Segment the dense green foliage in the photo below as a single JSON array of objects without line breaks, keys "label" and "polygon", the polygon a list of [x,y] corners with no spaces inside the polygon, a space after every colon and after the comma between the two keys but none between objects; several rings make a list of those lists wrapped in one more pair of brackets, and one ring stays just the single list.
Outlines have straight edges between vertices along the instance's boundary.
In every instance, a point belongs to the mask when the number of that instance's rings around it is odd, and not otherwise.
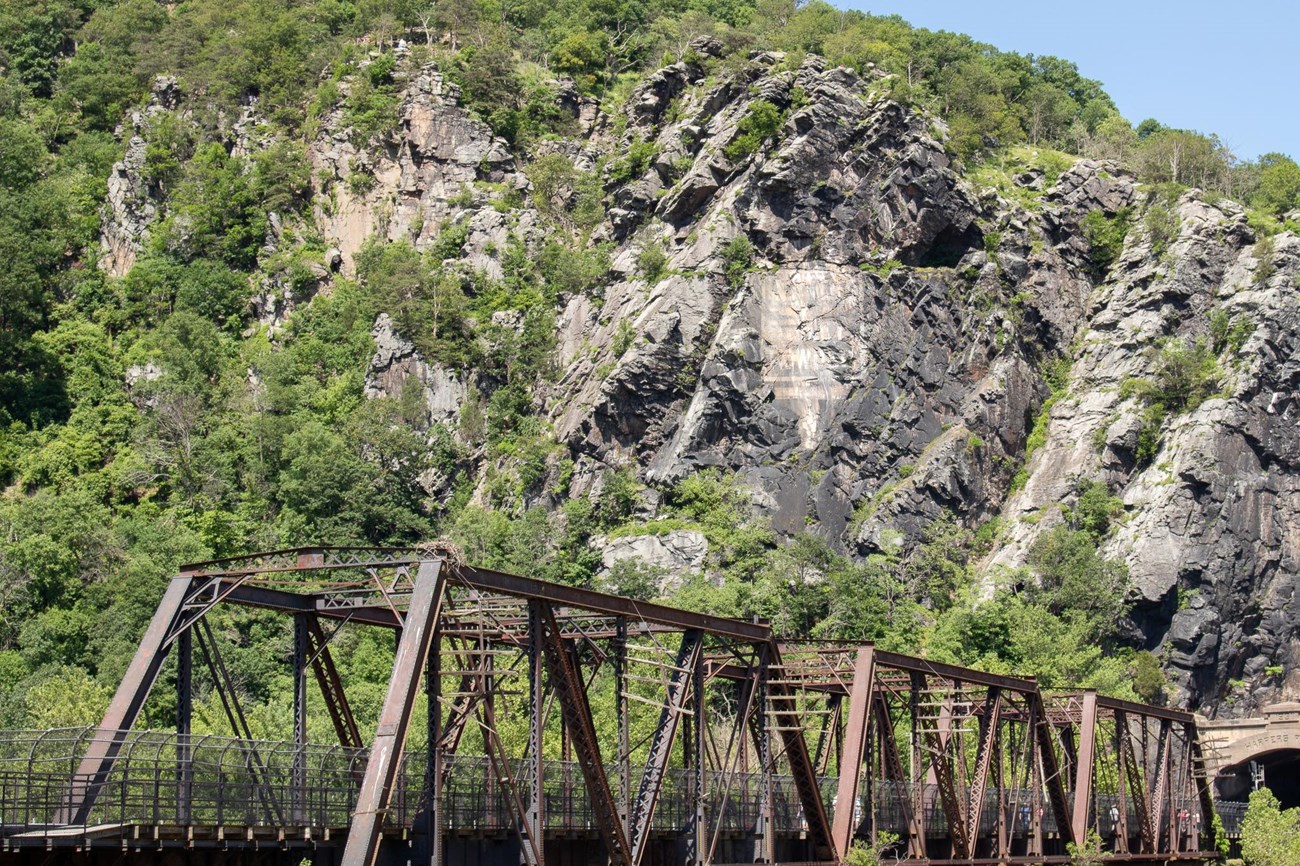
[{"label": "dense green foliage", "polygon": [[[249,299],[269,281],[305,298],[326,247],[308,218],[314,192],[306,145],[335,111],[358,145],[381,141],[397,122],[402,85],[426,62],[460,85],[464,104],[520,153],[574,131],[557,104],[557,73],[612,110],[647,69],[682,57],[721,77],[751,49],[785,50],[787,67],[813,51],[838,64],[885,73],[872,87],[946,118],[953,155],[1001,173],[1008,153],[1030,150],[1054,179],[1071,159],[1047,148],[1132,160],[1149,182],[1170,184],[1141,215],[1142,229],[1167,244],[1177,231],[1169,196],[1192,183],[1248,201],[1265,229],[1279,228],[1300,196],[1300,168],[1278,153],[1240,166],[1216,139],[1147,122],[1134,130],[1100,86],[1063,59],[1001,52],[962,35],[915,29],[902,20],[789,0],[569,0],[512,3],[399,0],[39,0],[0,7],[0,472],[0,724],[40,726],[94,722],[177,563],[305,542],[388,544],[448,535],[477,563],[644,597],[655,593],[659,576],[628,565],[600,578],[595,535],[694,528],[710,540],[709,573],[687,576],[674,601],[718,613],[769,618],[781,633],[866,640],[968,664],[1034,674],[1046,685],[1095,685],[1125,696],[1158,697],[1163,684],[1153,657],[1117,645],[1124,573],[1096,552],[1121,513],[1106,489],[1087,485],[1033,552],[1030,570],[977,585],[974,564],[998,531],[939,520],[919,549],[850,559],[812,532],[782,539],[753,515],[734,477],[706,472],[660,490],[668,516],[648,529],[631,519],[643,490],[629,472],[609,473],[591,498],[568,498],[574,463],[536,412],[532,394],[554,374],[556,301],[567,293],[598,293],[611,267],[609,247],[589,243],[615,188],[643,176],[657,157],[655,142],[637,140],[590,171],[557,150],[530,162],[531,196],[549,238],[534,256],[513,233],[498,251],[499,276],[469,270],[459,261],[470,226],[452,220],[427,247],[372,239],[357,256],[355,279],[340,278],[273,333],[255,323]],[[98,268],[100,208],[132,121],[159,76],[175,76],[178,109],[148,113],[143,176],[161,219],[128,274],[118,279]],[[376,400],[362,395],[373,325],[381,313],[427,358],[480,376],[459,420],[428,426],[419,389]],[[221,613],[219,634],[261,733],[283,734],[288,631],[263,613]],[[1170,349],[1150,405],[1181,412],[1217,387],[1201,345]],[[340,652],[363,722],[374,722],[391,646],[348,629]],[[790,108],[755,98],[725,155],[741,161],[779,136]],[[1136,213],[1092,216],[1085,225],[1098,274],[1116,258]],[[231,124],[255,103],[266,148],[247,154],[232,147]],[[740,287],[756,256],[743,235],[723,250],[724,279]],[[664,250],[646,235],[635,258],[638,274],[653,283],[667,274]],[[479,186],[463,191],[509,213],[522,203],[520,191]],[[689,47],[698,36],[717,36],[728,56],[704,60]],[[1216,355],[1246,336],[1226,321],[1214,334]],[[358,194],[376,181],[357,165],[347,183]],[[221,729],[219,709],[205,706],[195,726]],[[145,722],[169,721],[165,688]],[[435,501],[423,485],[431,475],[447,482]],[[621,326],[616,356],[637,338]]]},{"label": "dense green foliage", "polygon": [[1119,257],[1130,226],[1131,213],[1126,209],[1121,212],[1109,217],[1100,211],[1093,211],[1086,215],[1081,224],[1084,235],[1090,246],[1091,259],[1095,277],[1104,278],[1112,263]]},{"label": "dense green foliage", "polygon": [[1228,349],[1238,350],[1246,335],[1241,324],[1232,325],[1221,317],[1211,321],[1211,343],[1200,339],[1188,341],[1171,338],[1164,341],[1155,349],[1155,379],[1130,379],[1122,385],[1121,396],[1132,396],[1144,405],[1136,455],[1138,463],[1149,463],[1155,454],[1167,419],[1192,410],[1216,393],[1222,381],[1218,355]]},{"label": "dense green foliage", "polygon": [[1241,852],[1248,866],[1287,866],[1300,861],[1300,809],[1294,808],[1283,810],[1275,796],[1266,788],[1261,788],[1250,795],[1248,808],[1241,827]]}]

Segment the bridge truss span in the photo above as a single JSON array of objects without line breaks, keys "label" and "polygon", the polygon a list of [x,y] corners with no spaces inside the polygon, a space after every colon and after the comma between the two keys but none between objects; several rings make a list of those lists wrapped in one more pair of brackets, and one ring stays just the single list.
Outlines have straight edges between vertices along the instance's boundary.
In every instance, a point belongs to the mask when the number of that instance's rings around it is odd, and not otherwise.
[{"label": "bridge truss span", "polygon": [[[0,747],[0,860],[128,852],[179,855],[204,862],[205,850],[357,866],[385,863],[615,864],[839,863],[858,845],[886,842],[903,864],[1066,863],[1068,845],[1098,844],[1116,861],[1163,863],[1214,859],[1211,804],[1193,716],[1094,694],[1044,694],[1032,679],[987,673],[857,645],[779,641],[765,623],[735,620],[469,566],[446,548],[300,548],[186,566],[170,584],[99,727],[88,730],[9,733]],[[255,739],[212,612],[232,604],[276,612],[292,622],[292,737],[280,743]],[[337,660],[363,628],[394,634],[393,666],[377,717],[356,710]],[[175,725],[166,733],[134,730],[165,668],[175,684]],[[193,731],[196,688],[213,697],[232,736],[200,736]],[[327,719],[333,743],[309,743],[309,720]]]}]

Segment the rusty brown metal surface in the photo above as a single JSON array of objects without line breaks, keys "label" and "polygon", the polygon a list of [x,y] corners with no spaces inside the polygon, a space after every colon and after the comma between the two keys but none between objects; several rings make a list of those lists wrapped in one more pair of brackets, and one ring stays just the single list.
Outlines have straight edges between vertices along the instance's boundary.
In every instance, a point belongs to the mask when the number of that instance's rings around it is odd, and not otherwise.
[{"label": "rusty brown metal surface", "polygon": [[627,837],[615,798],[606,775],[585,686],[579,673],[571,646],[566,646],[549,604],[540,609],[541,642],[552,687],[557,693],[558,703],[594,808],[595,815],[609,861],[617,866],[632,866],[632,857]]},{"label": "rusty brown metal surface", "polygon": [[406,614],[387,693],[381,710],[342,859],[343,866],[371,866],[377,858],[384,819],[396,778],[420,679],[424,671],[443,598],[443,573],[440,560],[419,563],[409,608]]},{"label": "rusty brown metal surface", "polygon": [[1073,805],[1071,826],[1073,838],[1076,842],[1085,838],[1088,827],[1088,816],[1092,798],[1093,766],[1097,727],[1097,695],[1093,692],[1087,692],[1082,699],[1082,715],[1079,730],[1079,743],[1074,780]]},{"label": "rusty brown metal surface", "polygon": [[184,577],[175,577],[170,583],[99,726],[100,735],[95,737],[81,761],[70,787],[67,807],[58,817],[61,823],[80,824],[86,822],[97,798],[100,786],[106,779],[121,743],[119,732],[128,730],[134,725],[157,678],[167,654],[167,639],[181,612],[190,588],[190,580]]},{"label": "rusty brown metal surface", "polygon": [[[864,647],[857,655],[850,694],[850,707],[844,746],[841,752],[832,834],[837,856],[842,859],[847,856],[855,833],[856,808],[867,742],[871,708],[874,673],[874,648]],[[854,804],[854,808],[837,808],[841,804]]]},{"label": "rusty brown metal surface", "polygon": [[[0,825],[31,828],[56,848],[108,820],[148,824],[145,835],[185,826],[184,838],[203,838],[211,815],[235,808],[243,824],[312,836],[346,830],[345,866],[372,866],[381,847],[418,837],[424,846],[400,857],[434,866],[454,838],[514,839],[521,864],[597,859],[621,866],[678,858],[691,863],[837,863],[857,844],[894,832],[901,840],[888,856],[906,864],[1065,863],[1065,844],[1098,831],[1115,863],[1211,859],[1211,798],[1194,716],[1084,692],[1042,693],[1033,679],[978,671],[854,643],[776,641],[768,624],[708,615],[446,561],[436,548],[310,548],[261,553],[186,566],[170,586],[101,725],[75,753],[77,772],[43,783],[30,770],[8,787],[0,754]],[[293,743],[255,743],[210,618],[231,604],[278,612],[292,623]],[[396,630],[400,644],[374,738],[367,745],[330,649],[336,636],[370,628]],[[135,778],[141,761],[121,752],[172,648],[178,657],[176,738],[147,780]],[[216,786],[203,774],[208,749],[191,734],[190,696],[202,675],[228,717],[240,770],[225,767]],[[324,780],[307,737],[305,677],[310,666],[338,741],[336,775]],[[406,735],[420,695],[428,695],[427,754],[408,755]],[[0,854],[27,836],[0,830]],[[191,646],[201,650],[203,667],[188,664]],[[147,790],[163,791],[151,801],[131,799]]]}]

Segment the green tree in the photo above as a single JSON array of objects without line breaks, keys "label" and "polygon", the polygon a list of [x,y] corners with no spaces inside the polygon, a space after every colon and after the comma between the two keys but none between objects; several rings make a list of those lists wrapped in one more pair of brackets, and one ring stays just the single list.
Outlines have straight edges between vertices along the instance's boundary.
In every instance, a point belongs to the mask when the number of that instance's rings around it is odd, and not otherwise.
[{"label": "green tree", "polygon": [[1248,866],[1290,866],[1300,861],[1300,808],[1281,809],[1279,801],[1268,788],[1261,788],[1251,793],[1248,807],[1241,826],[1241,851]]},{"label": "green tree", "polygon": [[234,268],[247,269],[255,264],[259,249],[267,236],[268,222],[243,159],[229,154],[221,144],[213,143],[199,148],[185,167],[182,179],[170,197],[171,211],[159,232],[164,250],[186,261],[202,257],[219,258]]},{"label": "green tree", "polygon": [[1100,835],[1094,829],[1088,829],[1085,838],[1081,843],[1067,842],[1067,853],[1070,858],[1070,866],[1103,866],[1107,858]]},{"label": "green tree", "polygon": [[777,135],[785,121],[785,114],[773,103],[764,99],[756,99],[751,104],[747,113],[739,124],[737,137],[723,149],[726,157],[733,162],[740,160],[756,152],[770,139]]},{"label": "green tree", "polygon": [[1173,182],[1177,184],[1197,186],[1204,189],[1218,189],[1226,178],[1230,156],[1217,137],[1204,135],[1193,131],[1172,129],[1161,129],[1143,138],[1139,132],[1141,143],[1137,155],[1138,168],[1144,181],[1155,183]]},{"label": "green tree", "polygon": [[1278,215],[1300,207],[1300,166],[1288,156],[1277,153],[1269,153],[1260,158],[1257,184],[1251,201],[1256,207]]}]

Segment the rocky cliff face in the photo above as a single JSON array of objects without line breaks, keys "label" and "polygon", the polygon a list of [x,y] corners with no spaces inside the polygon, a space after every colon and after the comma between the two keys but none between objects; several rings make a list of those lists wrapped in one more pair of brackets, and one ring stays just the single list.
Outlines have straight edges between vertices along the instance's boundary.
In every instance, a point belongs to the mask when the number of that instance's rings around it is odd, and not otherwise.
[{"label": "rocky cliff face", "polygon": [[[1177,686],[1177,703],[1228,713],[1300,691],[1300,677],[1281,681],[1277,666],[1300,671],[1294,591],[1300,552],[1300,296],[1300,240],[1288,234],[1259,244],[1239,208],[1189,192],[1170,206],[1172,233],[1143,218],[1156,199],[1117,166],[1082,160],[1056,175],[1027,172],[1001,193],[965,179],[944,150],[942,124],[889,99],[881,83],[808,57],[794,70],[777,54],[759,54],[719,75],[684,61],[651,75],[613,118],[576,99],[560,106],[574,116],[574,137],[545,145],[585,171],[639,144],[653,154],[637,177],[616,183],[606,167],[607,210],[591,241],[609,243],[611,268],[599,290],[560,297],[556,377],[534,399],[575,464],[570,495],[597,492],[610,471],[630,468],[646,483],[668,483],[708,466],[734,471],[779,533],[812,530],[855,555],[918,543],[933,522],[950,516],[972,528],[1000,516],[1002,528],[984,573],[1022,566],[1035,539],[1055,525],[1085,479],[1104,482],[1125,504],[1122,525],[1103,551],[1129,567],[1136,639],[1161,655]],[[460,108],[455,87],[429,68],[412,73],[401,104],[399,128],[366,145],[353,141],[339,112],[325,118],[310,152],[318,191],[315,224],[345,274],[367,236],[408,240],[425,249],[448,224],[466,226],[465,267],[500,275],[499,253],[512,237],[534,252],[554,229],[528,200],[527,165]],[[489,395],[494,383],[429,363],[382,317],[366,393],[396,395],[413,379],[424,392],[427,424],[455,425],[465,403]],[[1144,430],[1146,403],[1126,382],[1157,379],[1161,341],[1215,341],[1212,323],[1224,320],[1237,336],[1212,350],[1219,370],[1217,395],[1168,419],[1157,440]],[[704,538],[617,538],[604,549],[605,568],[631,556],[657,567],[699,568]],[[105,235],[111,260],[125,265],[150,213],[131,183],[130,151]],[[1102,274],[1083,222],[1091,214],[1133,222],[1119,257]],[[779,111],[779,130],[757,144],[742,142],[759,99]],[[654,246],[667,262],[648,278],[637,262]],[[518,207],[500,208],[490,189],[524,192]],[[1029,433],[1050,397],[1036,449],[1025,463]],[[531,501],[554,505],[541,484]],[[1048,381],[1066,362],[1066,382]]]},{"label": "rocky cliff face", "polygon": [[[1051,410],[1046,444],[1030,459],[1027,485],[1005,507],[1010,532],[993,562],[1010,566],[1022,562],[1028,544],[1056,519],[1080,477],[1104,481],[1123,498],[1127,519],[1104,552],[1128,564],[1140,628],[1150,648],[1161,652],[1179,690],[1178,699],[1214,706],[1224,694],[1234,699],[1217,710],[1232,713],[1296,693],[1295,676],[1281,677],[1297,661],[1295,589],[1300,539],[1296,471],[1300,448],[1297,403],[1300,239],[1285,234],[1263,245],[1255,240],[1240,209],[1230,203],[1206,204],[1192,191],[1175,205],[1179,233],[1161,253],[1149,233],[1135,229],[1108,279],[1094,291],[1091,308],[1082,323],[1067,391]],[[1153,457],[1138,461],[1142,404],[1122,387],[1127,380],[1154,377],[1160,340],[1212,341],[1212,320],[1238,323],[1243,341],[1220,354],[1221,390],[1192,411],[1174,418]]]}]

